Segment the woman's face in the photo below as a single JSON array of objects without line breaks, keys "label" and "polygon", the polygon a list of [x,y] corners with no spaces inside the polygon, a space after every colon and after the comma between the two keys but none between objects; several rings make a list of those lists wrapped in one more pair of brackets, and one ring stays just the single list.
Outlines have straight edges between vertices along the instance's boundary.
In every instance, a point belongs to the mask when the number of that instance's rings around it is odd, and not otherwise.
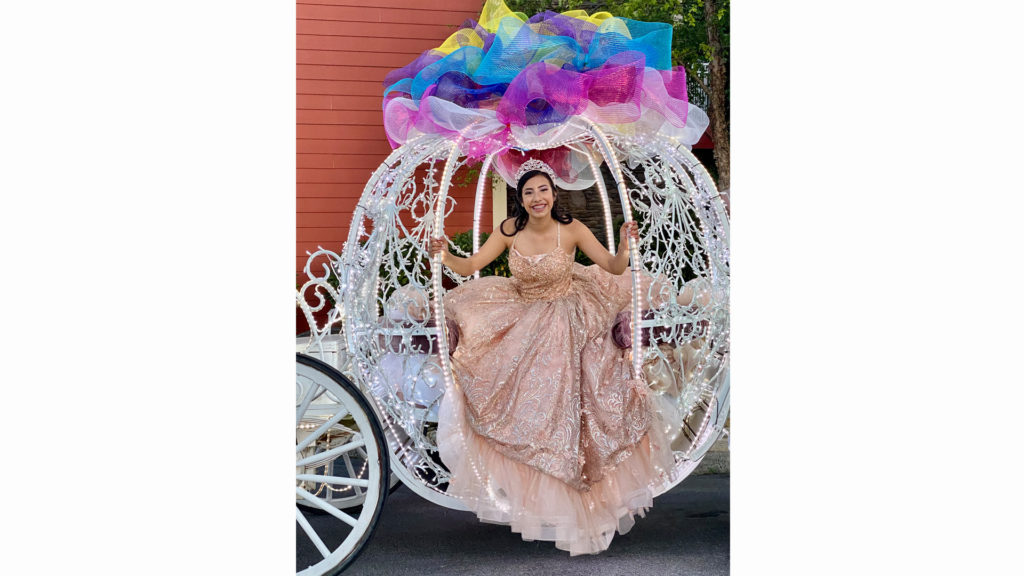
[{"label": "woman's face", "polygon": [[527,180],[524,184],[522,190],[521,199],[524,207],[531,218],[537,217],[542,218],[550,215],[554,200],[554,191],[550,182],[546,176],[542,174],[538,174]]}]

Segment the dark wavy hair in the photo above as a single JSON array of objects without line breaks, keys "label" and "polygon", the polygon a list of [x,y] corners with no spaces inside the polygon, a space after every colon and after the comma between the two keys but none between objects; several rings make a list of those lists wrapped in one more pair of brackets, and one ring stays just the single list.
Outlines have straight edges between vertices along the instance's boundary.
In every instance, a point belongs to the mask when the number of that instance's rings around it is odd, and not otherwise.
[{"label": "dark wavy hair", "polygon": [[500,229],[503,235],[510,237],[524,229],[529,218],[529,214],[523,205],[522,196],[522,191],[523,187],[527,181],[537,175],[543,175],[548,181],[552,189],[554,198],[551,211],[551,215],[554,220],[563,224],[570,224],[573,220],[572,216],[567,212],[563,211],[558,201],[558,190],[555,186],[550,176],[545,172],[538,170],[527,171],[518,181],[514,198],[515,202],[514,212],[509,219],[513,219],[514,229],[512,233],[505,232],[504,226],[507,220],[500,225]]}]

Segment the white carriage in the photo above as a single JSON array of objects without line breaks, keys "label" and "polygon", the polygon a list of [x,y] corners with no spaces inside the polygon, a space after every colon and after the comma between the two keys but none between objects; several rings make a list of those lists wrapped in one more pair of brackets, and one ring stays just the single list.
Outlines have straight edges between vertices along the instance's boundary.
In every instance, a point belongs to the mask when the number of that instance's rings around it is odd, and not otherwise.
[{"label": "white carriage", "polygon": [[[298,341],[296,403],[296,494],[300,575],[337,574],[353,561],[371,537],[389,489],[401,483],[429,501],[454,509],[467,509],[446,492],[448,472],[437,455],[435,436],[438,404],[452,385],[449,355],[458,342],[455,327],[444,319],[443,287],[467,282],[426,253],[428,237],[443,237],[445,218],[455,206],[448,193],[454,171],[469,164],[460,138],[421,136],[399,147],[371,174],[353,216],[349,237],[340,254],[322,249],[311,255],[305,269],[308,279],[296,295],[310,325],[310,335]],[[618,328],[629,337],[621,344],[632,351],[633,370],[650,384],[653,400],[678,416],[672,430],[675,467],[653,490],[658,496],[683,481],[722,434],[729,408],[729,221],[713,181],[698,160],[673,136],[627,134],[577,118],[537,139],[512,134],[506,146],[486,156],[480,168],[474,207],[473,251],[479,247],[480,219],[491,166],[497,155],[564,147],[588,163],[603,207],[608,248],[615,252],[612,214],[601,171],[605,165],[616,185],[624,219],[639,221],[639,241],[630,240],[632,303]],[[327,310],[326,322],[314,322],[314,312]]]}]

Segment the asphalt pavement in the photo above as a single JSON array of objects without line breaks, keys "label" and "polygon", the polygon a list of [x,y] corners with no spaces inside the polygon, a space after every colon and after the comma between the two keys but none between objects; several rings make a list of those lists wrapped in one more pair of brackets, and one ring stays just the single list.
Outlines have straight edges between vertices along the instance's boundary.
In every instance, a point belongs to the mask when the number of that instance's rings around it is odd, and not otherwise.
[{"label": "asphalt pavement", "polygon": [[727,576],[729,572],[729,474],[704,474],[690,476],[672,490],[655,499],[653,508],[625,535],[616,535],[609,549],[602,554],[572,557],[549,542],[526,542],[505,526],[480,523],[472,513],[451,510],[426,501],[404,487],[388,497],[376,533],[360,556],[343,574],[347,576],[462,575],[596,576],[659,575]]}]

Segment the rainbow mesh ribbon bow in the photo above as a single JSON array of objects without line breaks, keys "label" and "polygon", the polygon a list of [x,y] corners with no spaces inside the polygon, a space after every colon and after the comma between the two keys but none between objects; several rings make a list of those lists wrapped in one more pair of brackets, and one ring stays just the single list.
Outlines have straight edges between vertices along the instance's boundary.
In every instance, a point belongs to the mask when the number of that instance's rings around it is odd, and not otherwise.
[{"label": "rainbow mesh ribbon bow", "polygon": [[[384,81],[384,127],[393,148],[423,134],[462,135],[464,153],[477,158],[509,146],[510,142],[530,142],[576,118],[584,118],[611,132],[624,135],[663,133],[690,147],[708,126],[707,115],[688,103],[684,68],[671,66],[672,27],[665,23],[636,21],[601,12],[589,15],[583,9],[558,13],[547,11],[529,17],[511,11],[502,0],[487,0],[478,21],[468,20],[438,48],[427,50],[409,64],[388,74]],[[581,188],[593,182],[575,182],[580,172],[567,164],[574,164],[568,151],[564,154],[546,154],[569,188]],[[496,166],[504,176],[515,168],[499,161]]]}]

